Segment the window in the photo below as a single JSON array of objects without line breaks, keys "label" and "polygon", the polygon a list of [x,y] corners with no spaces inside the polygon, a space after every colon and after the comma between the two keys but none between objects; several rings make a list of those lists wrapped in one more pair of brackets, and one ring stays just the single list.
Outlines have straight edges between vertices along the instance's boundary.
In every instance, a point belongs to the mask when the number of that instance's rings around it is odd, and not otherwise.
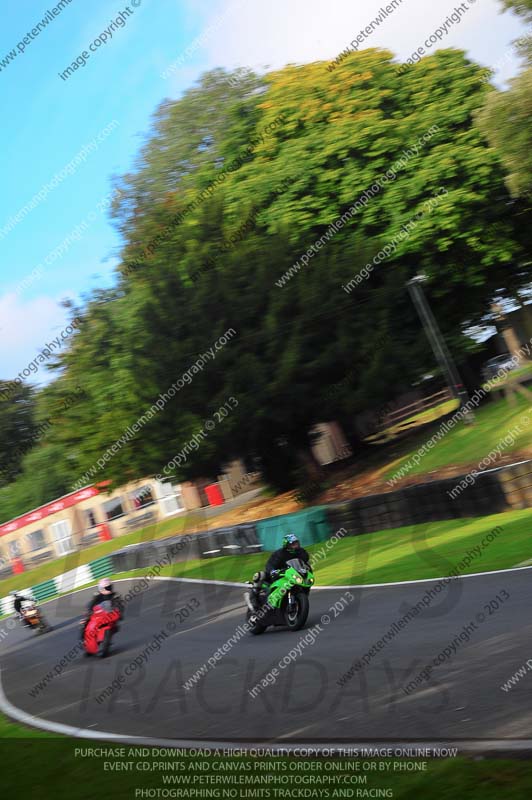
[{"label": "window", "polygon": [[130,496],[134,510],[137,510],[151,505],[155,503],[155,498],[154,498],[151,486],[146,485],[130,493]]},{"label": "window", "polygon": [[68,520],[64,520],[54,523],[50,526],[55,541],[57,554],[60,556],[74,551],[74,549],[71,537],[71,527]]},{"label": "window", "polygon": [[85,509],[85,515],[87,527],[90,528],[94,527],[98,524],[96,521],[95,515],[92,509]]},{"label": "window", "polygon": [[46,542],[43,530],[39,530],[31,533],[27,536],[28,542],[28,549],[31,551],[42,549],[46,546]]},{"label": "window", "polygon": [[181,495],[181,490],[179,486],[175,486],[169,482],[158,483],[158,490],[162,512],[166,516],[185,510]]},{"label": "window", "polygon": [[18,540],[10,541],[8,547],[9,549],[9,553],[11,558],[15,558],[20,556],[21,554],[20,544]]},{"label": "window", "polygon": [[104,503],[102,507],[107,521],[111,521],[125,515],[125,513],[122,504],[122,498],[119,497],[108,501]]}]

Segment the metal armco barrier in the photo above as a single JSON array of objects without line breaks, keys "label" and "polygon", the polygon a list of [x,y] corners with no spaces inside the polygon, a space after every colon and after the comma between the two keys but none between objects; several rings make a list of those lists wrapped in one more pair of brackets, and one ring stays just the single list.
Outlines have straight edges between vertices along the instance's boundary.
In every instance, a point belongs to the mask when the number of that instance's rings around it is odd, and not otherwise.
[{"label": "metal armco barrier", "polygon": [[200,558],[208,558],[219,557],[227,555],[240,555],[262,551],[262,545],[257,536],[255,524],[242,526],[232,527],[203,532],[198,533],[198,543]]},{"label": "metal armco barrier", "polygon": [[235,530],[236,541],[240,546],[242,554],[249,554],[262,551],[263,545],[258,538],[257,525],[254,523],[238,526]]},{"label": "metal armco barrier", "polygon": [[200,558],[200,552],[196,534],[187,534],[185,535],[179,535],[167,538],[160,541],[160,548],[159,557],[161,561],[167,556],[170,563],[176,563]]},{"label": "metal armco barrier", "polygon": [[122,572],[151,567],[159,562],[174,563],[203,558],[209,558],[227,555],[240,555],[262,551],[262,545],[257,536],[255,523],[223,528],[175,536],[151,542],[128,546],[112,554],[113,572]]},{"label": "metal armco barrier", "polygon": [[154,543],[151,542],[147,543],[141,543],[128,546],[111,554],[113,568],[112,572],[122,572],[145,568],[156,563],[159,556],[160,548]]}]

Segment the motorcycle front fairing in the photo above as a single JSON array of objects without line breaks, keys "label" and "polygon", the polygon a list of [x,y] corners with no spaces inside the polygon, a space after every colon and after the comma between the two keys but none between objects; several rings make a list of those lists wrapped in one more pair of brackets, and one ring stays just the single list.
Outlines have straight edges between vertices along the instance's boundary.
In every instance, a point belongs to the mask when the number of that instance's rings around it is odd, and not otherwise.
[{"label": "motorcycle front fairing", "polygon": [[293,591],[303,590],[308,592],[315,581],[309,565],[300,559],[293,559],[287,562],[286,570],[282,572],[276,580],[269,586],[270,592],[268,598],[268,603],[275,609],[280,609],[283,599]]}]

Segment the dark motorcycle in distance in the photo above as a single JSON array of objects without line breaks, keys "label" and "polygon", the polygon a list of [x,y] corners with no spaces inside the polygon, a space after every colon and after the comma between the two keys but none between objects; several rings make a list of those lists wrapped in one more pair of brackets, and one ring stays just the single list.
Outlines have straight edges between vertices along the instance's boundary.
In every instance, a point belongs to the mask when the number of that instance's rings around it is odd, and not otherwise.
[{"label": "dark motorcycle in distance", "polygon": [[94,607],[85,628],[83,636],[83,644],[86,655],[96,655],[102,658],[106,657],[108,654],[112,638],[118,629],[118,623],[122,616],[121,609],[117,604],[106,599]]},{"label": "dark motorcycle in distance", "polygon": [[20,613],[21,620],[27,627],[31,627],[39,634],[51,631],[53,629],[48,624],[42,612],[34,602],[27,601],[22,607]]}]

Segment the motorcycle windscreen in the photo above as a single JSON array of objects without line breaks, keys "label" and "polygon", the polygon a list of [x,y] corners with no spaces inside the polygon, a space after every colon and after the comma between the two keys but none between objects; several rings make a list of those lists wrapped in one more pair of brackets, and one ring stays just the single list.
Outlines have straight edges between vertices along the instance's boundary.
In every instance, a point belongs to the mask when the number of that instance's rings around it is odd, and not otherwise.
[{"label": "motorcycle windscreen", "polygon": [[287,566],[292,568],[302,575],[306,575],[309,571],[309,565],[301,559],[296,558],[291,560],[287,561]]},{"label": "motorcycle windscreen", "polygon": [[113,605],[111,601],[109,600],[104,600],[99,603],[98,606],[100,608],[104,611],[107,612],[111,612],[113,609]]}]

